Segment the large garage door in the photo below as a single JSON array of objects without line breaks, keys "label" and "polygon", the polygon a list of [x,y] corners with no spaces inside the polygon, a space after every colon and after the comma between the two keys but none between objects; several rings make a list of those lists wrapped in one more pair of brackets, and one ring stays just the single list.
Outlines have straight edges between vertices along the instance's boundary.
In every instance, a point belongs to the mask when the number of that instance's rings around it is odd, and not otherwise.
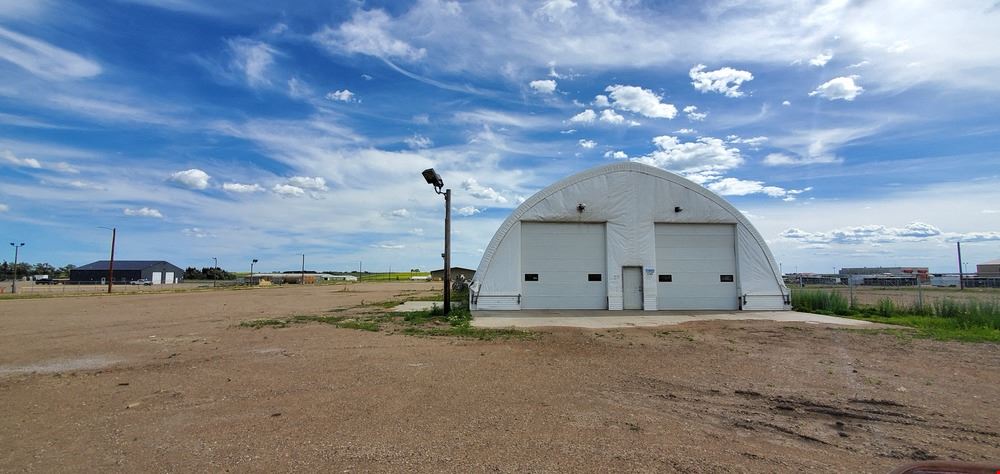
[{"label": "large garage door", "polygon": [[735,253],[735,226],[726,224],[655,224],[656,239],[657,307],[662,310],[738,310]]},{"label": "large garage door", "polygon": [[522,309],[607,309],[607,304],[605,224],[586,223],[543,223],[521,222],[522,251]]}]

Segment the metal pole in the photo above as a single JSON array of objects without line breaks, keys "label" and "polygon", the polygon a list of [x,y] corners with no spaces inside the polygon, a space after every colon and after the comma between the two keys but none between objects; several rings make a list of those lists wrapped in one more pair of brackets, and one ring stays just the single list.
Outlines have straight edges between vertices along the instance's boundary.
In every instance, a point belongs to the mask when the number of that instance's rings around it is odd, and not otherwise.
[{"label": "metal pole", "polygon": [[445,204],[446,208],[445,219],[445,238],[444,261],[444,313],[446,317],[450,313],[451,305],[451,267],[450,254],[451,246],[450,241],[451,219],[451,190],[447,189],[445,193]]},{"label": "metal pole", "polygon": [[964,276],[963,272],[962,265],[961,249],[960,242],[956,242],[958,255],[959,273],[959,284],[960,290],[964,290]]},{"label": "metal pole", "polygon": [[217,259],[216,257],[212,257],[214,262],[213,281],[213,287],[216,287],[217,282],[217,278],[218,266]]},{"label": "metal pole", "polygon": [[16,293],[17,269],[18,258],[19,248],[25,245],[23,242],[17,245],[13,241],[9,244],[15,248],[14,269],[12,283],[12,293]]},{"label": "metal pole", "polygon": [[116,227],[112,229],[113,234],[112,238],[111,253],[109,264],[109,270],[108,293],[112,293],[113,281],[113,269],[115,248],[116,234]]},{"label": "metal pole", "polygon": [[305,254],[301,254],[302,258],[301,278],[301,279],[300,283],[304,285],[305,283],[304,263],[305,259]]}]

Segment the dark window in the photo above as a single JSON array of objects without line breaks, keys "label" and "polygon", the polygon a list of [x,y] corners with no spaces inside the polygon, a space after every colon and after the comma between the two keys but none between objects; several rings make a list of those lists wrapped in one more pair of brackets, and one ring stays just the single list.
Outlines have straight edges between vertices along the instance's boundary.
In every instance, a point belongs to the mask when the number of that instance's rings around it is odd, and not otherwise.
[{"label": "dark window", "polygon": [[539,278],[538,274],[525,274],[524,279],[526,281],[537,281],[540,279]]},{"label": "dark window", "polygon": [[660,274],[659,277],[659,282],[672,282],[672,275],[668,274]]},{"label": "dark window", "polygon": [[598,273],[590,273],[592,274],[588,274],[588,281],[594,282],[598,282],[602,281],[602,274]]},{"label": "dark window", "polygon": [[734,282],[734,276],[732,275],[720,275],[720,282]]}]

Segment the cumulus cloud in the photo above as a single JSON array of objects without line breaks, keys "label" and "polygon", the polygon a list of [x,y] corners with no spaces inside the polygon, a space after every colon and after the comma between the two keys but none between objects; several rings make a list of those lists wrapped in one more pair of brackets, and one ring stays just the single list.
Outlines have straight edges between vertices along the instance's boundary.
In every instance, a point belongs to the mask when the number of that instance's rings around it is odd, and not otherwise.
[{"label": "cumulus cloud", "polygon": [[675,133],[680,134],[690,135],[697,134],[697,130],[688,128],[683,128],[676,130]]},{"label": "cumulus cloud", "polygon": [[461,216],[472,216],[480,213],[483,211],[480,209],[478,209],[473,206],[466,206],[458,208],[453,208],[454,212]]},{"label": "cumulus cloud", "polygon": [[408,147],[412,149],[425,149],[433,146],[433,141],[429,138],[425,136],[418,134],[414,134],[413,136],[405,139],[404,140]]},{"label": "cumulus cloud", "polygon": [[718,194],[725,196],[741,196],[753,194],[764,194],[771,197],[782,198],[786,201],[792,201],[796,199],[796,195],[809,191],[813,188],[809,187],[802,189],[787,189],[775,186],[766,186],[763,182],[750,180],[744,180],[728,177],[707,184],[707,188]]},{"label": "cumulus cloud", "polygon": [[189,170],[179,171],[171,174],[170,181],[172,181],[187,188],[197,190],[203,190],[207,188],[211,177],[205,172],[199,169],[187,169]]},{"label": "cumulus cloud", "polygon": [[664,135],[653,138],[653,142],[658,149],[651,153],[632,160],[668,170],[687,174],[691,173],[720,172],[740,166],[744,161],[738,148],[732,147],[727,147],[723,140],[711,137],[699,137],[696,141],[682,142],[676,137]]},{"label": "cumulus cloud", "polygon": [[753,80],[753,75],[748,71],[739,70],[727,67],[712,71],[705,71],[706,66],[702,64],[698,64],[689,71],[689,75],[692,80],[691,84],[693,85],[695,89],[703,93],[708,92],[715,92],[723,94],[728,97],[736,98],[745,95],[739,88],[743,83]]},{"label": "cumulus cloud", "polygon": [[790,106],[791,104],[791,102],[787,100],[784,100],[782,103],[783,106]]},{"label": "cumulus cloud", "polygon": [[816,67],[822,67],[826,65],[833,57],[832,52],[825,51],[810,59],[809,62],[810,65]]},{"label": "cumulus cloud", "polygon": [[579,146],[586,149],[592,149],[596,147],[597,143],[597,142],[592,140],[586,139],[582,139],[578,141]]},{"label": "cumulus cloud", "polygon": [[600,117],[600,121],[608,123],[615,125],[620,125],[625,123],[625,117],[617,113],[610,109],[605,109],[601,111]]},{"label": "cumulus cloud", "polygon": [[507,199],[491,187],[485,187],[479,184],[475,178],[469,178],[462,183],[462,187],[472,196],[479,199],[496,202],[497,203],[508,203]]},{"label": "cumulus cloud", "polygon": [[347,89],[342,90],[338,90],[327,93],[325,97],[329,100],[345,102],[356,102],[357,100],[354,93]]},{"label": "cumulus cloud", "polygon": [[299,187],[293,185],[283,184],[275,184],[272,188],[272,192],[282,197],[301,197],[305,195],[305,190]]},{"label": "cumulus cloud", "polygon": [[253,87],[257,87],[270,84],[268,77],[268,70],[273,63],[276,50],[266,43],[246,38],[235,38],[227,41],[231,58],[230,65],[232,69],[242,73],[247,84]]},{"label": "cumulus cloud", "polygon": [[1000,241],[1000,232],[968,232],[970,233],[951,234],[947,236],[946,240],[950,242],[955,242],[957,241],[969,243],[977,242],[996,241]]},{"label": "cumulus cloud", "polygon": [[900,228],[877,225],[864,225],[847,227],[824,232],[810,232],[796,228],[790,228],[779,234],[783,238],[813,244],[840,244],[889,243],[905,241],[920,241],[942,236],[942,231],[933,225],[920,222],[914,222]]},{"label": "cumulus cloud", "polygon": [[[0,27],[0,59],[8,61],[38,76],[50,79],[71,79],[92,77],[101,73],[102,69],[100,65],[77,54],[55,46],[30,36],[25,35]],[[16,4],[29,2],[10,2],[3,4],[4,8],[10,8]]]},{"label": "cumulus cloud", "polygon": [[683,110],[689,120],[694,121],[702,121],[706,118],[708,114],[704,112],[697,112],[698,107],[693,105],[685,106]]},{"label": "cumulus cloud", "polygon": [[326,27],[313,35],[313,40],[334,54],[362,54],[387,59],[395,59],[414,60],[422,58],[427,52],[422,48],[416,48],[405,42],[394,37],[389,30],[393,20],[382,9],[368,10],[360,10],[354,14],[351,20],[343,23],[336,28]]},{"label": "cumulus cloud", "polygon": [[629,158],[627,154],[623,151],[608,151],[604,153],[604,157],[607,158],[623,160]]},{"label": "cumulus cloud", "polygon": [[22,158],[17,156],[9,150],[4,150],[0,155],[7,162],[15,166],[33,168],[38,169],[42,167],[41,163],[37,160],[33,158]]},{"label": "cumulus cloud", "polygon": [[661,102],[661,98],[650,90],[635,86],[617,85],[611,85],[604,90],[609,93],[612,106],[618,109],[636,113],[651,118],[660,118],[673,119],[677,114],[677,109],[674,105]]},{"label": "cumulus cloud", "polygon": [[591,109],[587,109],[582,112],[576,115],[568,120],[572,123],[584,123],[589,124],[594,122],[598,115]]},{"label": "cumulus cloud", "polygon": [[246,184],[231,182],[233,183],[224,183],[222,187],[224,191],[236,193],[250,193],[263,192],[264,188],[258,184],[254,183],[250,184]]},{"label": "cumulus cloud", "polygon": [[545,94],[550,94],[554,93],[557,87],[557,82],[554,80],[534,80],[529,83],[529,86],[537,92]]},{"label": "cumulus cloud", "polygon": [[288,179],[287,184],[300,188],[316,191],[324,191],[328,190],[325,179],[321,177],[310,177],[296,176]]},{"label": "cumulus cloud", "polygon": [[391,211],[389,214],[391,217],[398,218],[406,218],[410,216],[410,212],[407,209],[403,208],[399,208],[401,209],[396,209]]},{"label": "cumulus cloud", "polygon": [[138,209],[126,208],[122,209],[125,216],[141,217],[162,218],[164,217],[159,210],[147,207],[143,207]]},{"label": "cumulus cloud", "polygon": [[611,105],[606,95],[596,95],[593,101],[593,105],[597,107],[604,108],[610,107]]},{"label": "cumulus cloud", "polygon": [[813,91],[809,93],[809,96],[817,96],[825,98],[829,100],[840,100],[852,101],[865,90],[854,82],[860,77],[856,75],[844,76],[835,78],[819,86]]}]

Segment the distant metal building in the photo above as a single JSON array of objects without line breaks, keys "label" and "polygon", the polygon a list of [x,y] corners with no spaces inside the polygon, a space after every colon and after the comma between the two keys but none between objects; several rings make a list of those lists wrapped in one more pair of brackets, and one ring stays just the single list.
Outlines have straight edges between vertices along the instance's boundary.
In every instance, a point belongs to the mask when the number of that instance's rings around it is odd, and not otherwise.
[{"label": "distant metal building", "polygon": [[[451,275],[452,281],[472,281],[473,277],[475,276],[476,270],[462,267],[451,267]],[[430,276],[432,280],[437,281],[443,280],[444,274],[444,269],[430,271]]]},{"label": "distant metal building", "polygon": [[930,282],[929,268],[925,267],[857,267],[855,268],[842,268],[839,272],[840,275],[861,275],[875,277],[882,277],[886,276],[897,277],[910,277],[918,279],[922,282]]},{"label": "distant metal building", "polygon": [[984,277],[1000,277],[1000,259],[977,264],[977,275]]},{"label": "distant metal building", "polygon": [[[143,279],[148,280],[155,285],[180,283],[184,276],[184,270],[166,261],[147,261],[115,260],[113,266],[113,283],[121,284]],[[103,284],[107,283],[109,267],[109,261],[101,260],[75,268],[70,271],[69,282],[79,284]]]}]

